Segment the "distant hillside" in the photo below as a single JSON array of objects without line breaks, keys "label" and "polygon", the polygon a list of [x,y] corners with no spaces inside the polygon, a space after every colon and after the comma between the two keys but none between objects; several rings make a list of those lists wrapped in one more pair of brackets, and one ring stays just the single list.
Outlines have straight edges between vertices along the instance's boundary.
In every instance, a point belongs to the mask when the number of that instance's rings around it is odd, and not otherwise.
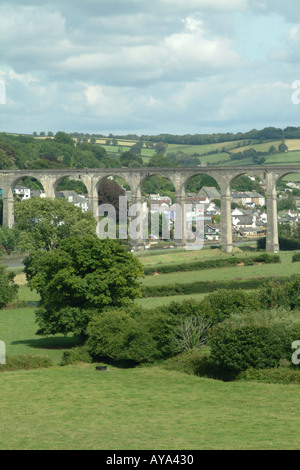
[{"label": "distant hillside", "polygon": [[254,130],[244,133],[223,133],[188,135],[178,135],[162,134],[155,136],[142,136],[132,135],[122,136],[75,133],[56,132],[55,136],[52,132],[28,135],[0,133],[0,169],[27,168],[31,169],[50,168],[85,168],[118,167],[171,166],[177,167],[212,166],[275,165],[300,163],[300,127],[289,127],[282,129],[269,127],[261,130]]}]

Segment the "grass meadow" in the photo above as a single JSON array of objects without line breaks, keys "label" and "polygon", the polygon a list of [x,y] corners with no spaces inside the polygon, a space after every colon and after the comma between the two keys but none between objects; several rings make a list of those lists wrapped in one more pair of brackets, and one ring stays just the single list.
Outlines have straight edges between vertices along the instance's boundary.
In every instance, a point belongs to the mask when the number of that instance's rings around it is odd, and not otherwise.
[{"label": "grass meadow", "polygon": [[[26,354],[46,355],[52,359],[54,365],[49,368],[0,373],[0,450],[174,450],[279,450],[299,450],[299,388],[295,385],[284,385],[253,382],[224,382],[203,378],[164,368],[162,364],[127,369],[108,365],[108,369],[102,372],[96,371],[95,364],[81,364],[61,367],[60,362],[64,351],[76,344],[76,338],[58,335],[46,337],[36,336],[35,310],[39,300],[38,294],[29,290],[23,273],[18,272],[16,280],[19,284],[19,300],[23,302],[21,307],[12,306],[0,312],[0,339],[6,342],[7,356]],[[291,263],[292,253],[281,252],[281,265],[246,266],[212,269],[190,273],[176,273],[145,277],[142,282],[146,285],[174,282],[193,282],[198,279],[217,280],[244,278],[255,276],[291,275],[299,272],[299,263]],[[204,249],[199,252],[167,251],[137,255],[144,266],[151,266],[227,256],[216,250]],[[203,299],[205,294],[198,295],[140,299],[135,302],[147,308],[158,307],[174,300],[183,301],[188,298]],[[246,255],[240,250],[236,250],[235,256]]]},{"label": "grass meadow", "polygon": [[249,383],[226,383],[164,370],[158,367],[127,369],[118,369],[111,367],[106,372],[97,372],[91,364],[0,374],[1,393],[0,410],[1,419],[0,426],[1,435],[0,449],[55,450],[171,450],[267,449],[295,449],[299,448],[298,421],[299,398],[298,387]]}]

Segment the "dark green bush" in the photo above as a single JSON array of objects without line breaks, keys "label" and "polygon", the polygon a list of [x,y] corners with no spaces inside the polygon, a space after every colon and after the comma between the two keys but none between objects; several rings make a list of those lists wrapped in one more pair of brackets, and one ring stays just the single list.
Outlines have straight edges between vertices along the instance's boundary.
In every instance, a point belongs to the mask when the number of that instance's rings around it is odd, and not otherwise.
[{"label": "dark green bush", "polygon": [[294,276],[286,285],[287,293],[286,293],[289,304],[289,306],[292,310],[299,309],[300,309],[300,276]]},{"label": "dark green bush", "polygon": [[270,282],[265,284],[259,291],[259,298],[261,306],[269,309],[276,308],[283,306],[288,307],[289,301],[288,302],[286,287],[287,281],[286,279],[283,283],[281,279],[272,279]]},{"label": "dark green bush", "polygon": [[168,305],[159,308],[159,311],[184,318],[194,316],[200,316],[208,320],[213,324],[221,322],[228,318],[231,314],[241,312],[245,310],[254,310],[260,307],[259,292],[248,292],[242,289],[235,290],[229,293],[228,290],[222,289],[214,292],[206,296],[202,301],[198,301],[191,299],[181,302],[172,302]]},{"label": "dark green bush", "polygon": [[289,308],[293,310],[300,308],[300,276],[296,275],[291,277],[284,280],[280,279],[274,279],[263,287],[261,289],[259,293],[259,298],[261,305],[267,308],[274,308],[282,306]]},{"label": "dark green bush", "polygon": [[253,381],[265,383],[280,384],[286,385],[291,384],[300,384],[300,370],[293,369],[280,367],[275,369],[264,369],[260,370],[250,369],[241,373],[238,378],[240,380]]},{"label": "dark green bush", "polygon": [[[288,239],[283,237],[279,237],[279,247],[281,251],[290,251],[299,250],[300,248],[300,243],[298,240],[292,239]],[[257,248],[260,250],[265,250],[266,248],[266,237],[261,237],[257,242]]]},{"label": "dark green bush", "polygon": [[292,258],[292,262],[300,262],[300,252],[296,253],[295,253]]},{"label": "dark green bush", "polygon": [[227,381],[232,381],[237,377],[237,373],[226,368],[218,366],[211,360],[209,351],[205,348],[187,351],[166,360],[160,366],[168,370],[173,370],[191,375],[213,379]]},{"label": "dark green bush", "polygon": [[254,310],[260,307],[260,303],[258,293],[254,292],[248,292],[241,289],[240,289],[229,292],[226,290],[219,290],[214,293],[209,294],[201,303],[201,308],[205,316],[211,320],[212,324],[216,324],[221,322],[232,315],[232,314],[241,312],[245,310]]},{"label": "dark green bush", "polygon": [[9,272],[4,266],[0,266],[0,309],[4,308],[17,297],[18,287],[14,282],[15,273],[13,272]]},{"label": "dark green bush", "polygon": [[169,370],[173,370],[191,375],[196,375],[199,367],[199,362],[207,358],[209,354],[207,352],[205,348],[200,349],[187,351],[167,359],[161,364],[162,368]]},{"label": "dark green bush", "polygon": [[62,366],[68,365],[75,364],[79,362],[90,363],[92,362],[92,358],[86,345],[84,346],[79,346],[72,348],[69,350],[64,352],[63,355],[61,363]]},{"label": "dark green bush", "polygon": [[121,309],[115,310],[108,310],[93,318],[89,324],[87,329],[88,335],[87,345],[89,352],[94,359],[103,359],[107,358],[116,361],[131,361],[135,363],[151,362],[159,358],[160,354],[155,340],[151,334],[146,328],[143,322],[139,321],[131,316],[125,311]]},{"label": "dark green bush", "polygon": [[16,229],[4,227],[0,227],[0,245],[3,251],[7,253],[9,255],[12,251],[17,250],[18,240],[19,240],[20,232]]},{"label": "dark green bush", "polygon": [[47,368],[53,365],[52,361],[49,357],[45,356],[33,355],[27,354],[29,355],[23,355],[8,357],[6,361],[6,364],[0,365],[0,372],[19,370],[27,370],[41,368]]},{"label": "dark green bush", "polygon": [[194,299],[188,299],[183,301],[175,301],[171,302],[167,305],[158,308],[157,310],[163,313],[183,318],[193,316],[203,316],[204,312],[203,305],[203,301],[197,301]]},{"label": "dark green bush", "polygon": [[211,332],[209,342],[211,349],[211,360],[216,366],[239,373],[250,368],[259,369],[264,369],[278,367],[281,358],[283,354],[283,348],[279,337],[270,328],[258,326],[245,326],[238,328],[234,328],[229,324],[215,326]]}]

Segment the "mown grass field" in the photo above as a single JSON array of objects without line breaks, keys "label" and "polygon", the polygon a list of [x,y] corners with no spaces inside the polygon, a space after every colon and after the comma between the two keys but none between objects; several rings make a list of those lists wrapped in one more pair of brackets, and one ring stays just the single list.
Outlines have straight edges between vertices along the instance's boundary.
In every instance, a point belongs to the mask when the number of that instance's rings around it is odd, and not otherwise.
[{"label": "mown grass field", "polygon": [[129,369],[110,368],[104,372],[98,372],[93,365],[81,365],[24,372],[4,373],[0,375],[1,396],[0,405],[0,449],[68,450],[138,450],[251,449],[299,449],[298,421],[299,398],[298,387],[249,383],[224,383],[161,369],[157,367]]},{"label": "mown grass field", "polygon": [[[53,368],[0,373],[1,398],[0,403],[0,450],[44,450],[48,449],[93,450],[188,450],[201,449],[214,450],[231,449],[294,450],[299,449],[299,391],[296,385],[267,384],[252,382],[224,382],[202,378],[167,369],[160,365],[123,369],[108,365],[108,371],[100,372],[95,370],[95,364],[82,364],[61,367],[60,363],[63,352],[77,343],[75,338],[57,335],[44,338],[36,335],[35,310],[39,297],[27,287],[23,273],[18,273],[16,280],[20,283],[19,300],[27,303],[27,307],[5,309],[0,312],[0,339],[6,342],[8,356],[27,354],[47,355],[53,360]],[[183,282],[194,282],[196,277],[207,279],[233,279],[257,275],[289,275],[300,272],[300,263],[291,263],[292,253],[281,252],[281,265],[244,266],[146,277],[142,283],[155,283]],[[138,255],[141,262],[146,266],[187,262],[194,260],[228,256],[217,250],[206,249],[199,252],[171,251]],[[202,299],[206,294],[199,295],[140,299],[135,302],[147,308],[158,307],[173,300]],[[236,250],[236,256],[243,255],[248,252]]]},{"label": "mown grass field", "polygon": [[[299,274],[300,270],[298,263],[291,263],[292,256],[292,252],[281,252],[281,264],[269,264],[249,266],[227,267],[215,269],[207,269],[199,271],[177,272],[172,273],[147,276],[142,281],[143,285],[151,286],[156,285],[178,283],[189,283],[203,280],[208,281],[215,281],[244,279],[256,277],[286,276],[290,276],[294,274]],[[224,257],[226,255],[220,255]]]}]

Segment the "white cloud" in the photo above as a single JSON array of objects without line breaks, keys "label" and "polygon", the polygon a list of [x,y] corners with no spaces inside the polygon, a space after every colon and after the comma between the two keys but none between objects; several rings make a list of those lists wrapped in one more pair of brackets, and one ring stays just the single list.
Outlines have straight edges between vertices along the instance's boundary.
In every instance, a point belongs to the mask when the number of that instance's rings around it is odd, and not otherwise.
[{"label": "white cloud", "polygon": [[259,122],[268,119],[271,121],[275,116],[287,118],[291,110],[291,88],[290,83],[285,83],[279,80],[265,82],[259,82],[252,84],[249,83],[243,86],[238,86],[236,90],[229,95],[224,97],[215,119],[228,122],[233,121],[237,122],[238,120],[247,121],[255,119]]},{"label": "white cloud", "polygon": [[231,41],[223,37],[214,36],[206,31],[203,21],[198,18],[190,16],[182,20],[181,30],[164,38],[154,45],[149,44],[112,47],[108,50],[104,50],[73,55],[55,66],[66,73],[79,75],[83,78],[94,74],[94,77],[106,84],[111,84],[127,86],[158,81],[182,81],[196,79],[211,72],[217,73],[225,69],[240,66],[244,62],[241,56],[233,50]]},{"label": "white cloud", "polygon": [[232,131],[232,127],[249,122],[251,127],[257,127],[257,122],[271,125],[274,120],[288,121],[297,119],[296,107],[286,105],[289,95],[287,87],[298,78],[298,66],[300,50],[300,9],[298,1],[290,0],[284,4],[278,0],[155,0],[148,2],[141,0],[74,0],[71,4],[65,0],[50,0],[44,4],[38,0],[12,0],[0,5],[1,63],[0,77],[7,84],[7,105],[1,107],[3,128],[22,131],[45,130],[90,131],[130,129],[147,133],[147,129],[178,133],[199,132],[207,127],[222,126]]}]

